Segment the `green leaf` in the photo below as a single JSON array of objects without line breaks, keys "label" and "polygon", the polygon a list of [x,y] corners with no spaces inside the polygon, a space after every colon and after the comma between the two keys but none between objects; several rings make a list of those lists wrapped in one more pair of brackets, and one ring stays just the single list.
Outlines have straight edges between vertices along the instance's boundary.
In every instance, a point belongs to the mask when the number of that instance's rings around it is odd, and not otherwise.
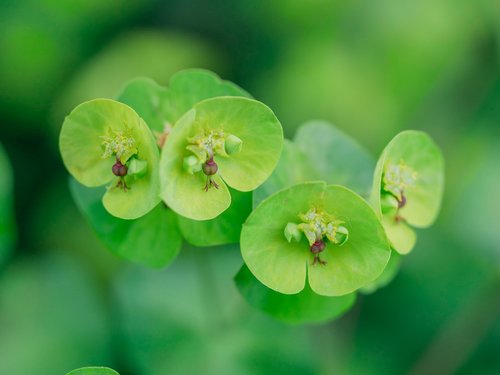
[{"label": "green leaf", "polygon": [[[148,127],[131,108],[121,103],[107,99],[96,99],[84,103],[75,108],[65,120],[60,135],[60,149],[65,166],[74,177],[85,186],[94,187],[110,183],[110,187],[104,195],[103,202],[105,207],[112,215],[125,219],[134,219],[144,215],[159,203],[158,193],[159,187],[159,177],[158,173],[159,153],[155,140]],[[125,177],[127,189],[117,187],[118,178],[112,173],[112,167],[116,160],[115,155],[106,155],[104,145],[106,137],[116,137],[119,134],[125,134],[136,143],[120,156],[121,163],[126,163],[129,157],[135,154],[138,158],[147,162],[147,172],[142,178]]]},{"label": "green leaf", "polygon": [[[253,190],[268,178],[278,161],[283,141],[281,125],[270,109],[261,103],[250,99],[231,97],[220,97],[206,100],[197,104],[178,121],[172,130],[163,149],[160,162],[160,173],[162,190],[161,195],[166,204],[179,214],[194,220],[204,220],[213,219],[229,207],[231,198],[225,183],[236,190],[243,191]],[[192,175],[183,169],[184,158],[192,153],[186,149],[190,140],[209,131],[219,131],[237,136],[243,143],[241,152],[228,156],[216,155],[214,159],[218,165],[218,174],[212,177],[220,188],[203,189],[208,178],[201,172]]]},{"label": "green leaf", "polygon": [[[296,185],[274,194],[262,202],[252,213],[243,227],[241,238],[241,250],[244,261],[256,278],[269,288],[284,294],[296,294],[304,288],[307,268],[309,283],[313,291],[320,295],[333,296],[348,294],[373,281],[381,274],[390,257],[390,248],[383,228],[370,206],[360,197],[350,190],[340,186],[328,186],[320,181]],[[304,214],[314,207],[322,210],[342,221],[349,232],[349,240],[340,247],[329,243],[320,256],[328,263],[312,265],[314,257],[305,238],[298,242],[288,242],[282,232],[289,222],[297,222],[300,214]]]},{"label": "green leaf", "polygon": [[13,209],[13,178],[11,166],[6,153],[2,145],[0,143],[0,226],[0,266],[13,249],[15,232],[14,226]]},{"label": "green leaf", "polygon": [[173,124],[197,103],[206,99],[224,96],[238,96],[250,98],[250,94],[231,82],[222,80],[218,75],[207,70],[199,69],[187,69],[174,74],[170,80],[168,91],[168,101],[165,102],[164,109],[168,120]]},{"label": "green leaf", "polygon": [[84,367],[82,368],[76,369],[69,372],[65,375],[120,375],[115,370],[105,367]]},{"label": "green leaf", "polygon": [[300,126],[295,135],[294,142],[303,154],[307,155],[309,162],[316,171],[320,178],[330,184],[336,184],[343,185],[351,189],[360,194],[369,194],[372,185],[373,171],[375,166],[375,162],[373,158],[358,142],[327,122],[323,121],[310,121]]},{"label": "green leaf", "polygon": [[242,225],[252,210],[252,194],[247,192],[240,192],[229,188],[232,198],[232,204],[227,210],[212,220],[200,221],[192,220],[178,215],[178,221],[181,232],[184,238],[191,244],[195,246],[212,246],[235,243],[239,242]]},{"label": "green leaf", "polygon": [[253,192],[253,206],[255,207],[264,199],[276,192],[290,186],[308,181],[322,180],[316,171],[312,168],[306,155],[295,144],[285,138],[283,149],[278,164],[269,178]]},{"label": "green leaf", "polygon": [[134,79],[125,84],[121,91],[117,96],[117,100],[130,106],[141,116],[152,130],[159,132],[163,132],[166,126],[174,124],[180,117],[197,103],[205,99],[222,96],[234,96],[251,97],[248,93],[231,82],[222,80],[215,73],[201,69],[188,69],[178,72],[172,76],[168,87],[161,86],[151,79],[143,77]]},{"label": "green leaf", "polygon": [[399,270],[401,262],[401,257],[398,252],[393,250],[390,257],[389,261],[382,274],[375,280],[372,283],[368,284],[360,289],[360,292],[364,294],[369,294],[373,293],[377,290],[386,286],[395,278]]},{"label": "green leaf", "polygon": [[356,141],[349,137],[329,123],[321,121],[311,121],[300,126],[292,142],[285,140],[284,148],[277,166],[269,178],[259,188],[254,191],[254,207],[265,198],[277,191],[295,184],[310,181],[323,180],[330,184],[342,184],[361,194],[368,194],[371,188],[374,160]]},{"label": "green leaf", "polygon": [[126,259],[152,267],[165,267],[175,259],[181,248],[182,240],[177,224],[176,215],[161,204],[144,216],[135,220],[123,220],[110,215],[104,208],[100,198],[105,188],[87,188],[71,178],[70,187],[73,196],[81,212],[86,216],[97,235],[112,252]]},{"label": "green leaf", "polygon": [[164,103],[168,100],[168,92],[167,88],[161,86],[151,79],[144,77],[140,77],[127,82],[117,96],[117,100],[132,107],[151,129],[160,132],[164,131],[164,126],[169,122]]},{"label": "green leaf", "polygon": [[243,298],[252,306],[267,313],[279,320],[289,323],[317,323],[337,318],[350,309],[353,305],[356,299],[356,294],[352,293],[337,297],[331,297],[321,296],[313,292],[307,284],[300,293],[291,295],[281,294],[266,287],[255,278],[247,267],[244,264],[235,277],[235,282]]},{"label": "green leaf", "polygon": [[[393,138],[383,151],[375,168],[373,187],[370,199],[374,208],[384,225],[393,248],[401,254],[405,254],[411,251],[416,241],[416,235],[410,227],[428,227],[435,221],[440,209],[444,187],[444,161],[440,150],[431,138],[424,132],[410,130],[401,132]],[[388,166],[396,165],[402,162],[413,171],[416,177],[414,183],[405,189],[406,203],[396,214],[403,220],[395,220],[394,214],[383,214],[381,204],[381,190],[385,188],[382,181],[384,172]]]}]

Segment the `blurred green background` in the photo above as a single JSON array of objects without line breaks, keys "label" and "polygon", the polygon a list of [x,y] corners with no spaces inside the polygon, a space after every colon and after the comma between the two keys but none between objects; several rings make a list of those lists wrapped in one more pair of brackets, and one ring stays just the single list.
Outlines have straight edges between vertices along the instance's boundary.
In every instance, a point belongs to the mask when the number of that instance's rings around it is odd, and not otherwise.
[{"label": "blurred green background", "polygon": [[[0,2],[0,139],[8,160],[0,152],[0,375],[60,374],[83,365],[108,365],[124,375],[143,374],[500,374],[500,3],[493,0],[387,0],[373,1],[293,0],[185,1],[7,0]],[[447,185],[442,213],[434,228],[420,231],[417,247],[404,259],[400,273],[390,285],[372,295],[360,296],[354,309],[334,323],[310,326],[291,326],[280,323],[249,307],[238,294],[231,280],[242,262],[237,247],[197,249],[186,247],[175,263],[165,270],[152,270],[117,259],[103,248],[77,210],[68,192],[68,176],[58,155],[57,136],[65,114],[84,99],[113,96],[127,79],[144,74],[165,85],[174,72],[187,67],[205,67],[239,84],[274,110],[290,138],[299,124],[312,119],[326,119],[358,139],[376,157],[396,132],[409,128],[427,130],[444,150],[447,168]]]}]

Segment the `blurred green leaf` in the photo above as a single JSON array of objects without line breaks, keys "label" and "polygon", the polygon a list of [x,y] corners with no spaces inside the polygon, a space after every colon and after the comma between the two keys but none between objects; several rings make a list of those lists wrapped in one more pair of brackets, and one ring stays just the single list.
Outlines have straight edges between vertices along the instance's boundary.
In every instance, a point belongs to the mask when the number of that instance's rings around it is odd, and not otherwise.
[{"label": "blurred green leaf", "polygon": [[253,208],[257,207],[260,202],[277,191],[296,184],[308,181],[313,181],[322,179],[310,164],[307,156],[301,152],[295,143],[285,139],[283,149],[278,164],[269,178],[259,187],[253,193]]},{"label": "blurred green leaf", "polygon": [[82,366],[86,363],[111,363],[111,329],[109,317],[103,303],[103,289],[90,277],[88,270],[82,267],[81,261],[64,256],[60,252],[46,254],[36,258],[14,261],[0,276],[0,325],[2,329],[0,336],[0,373],[12,375],[41,374],[64,374],[70,369]]},{"label": "blurred green leaf", "polygon": [[240,192],[233,189],[229,189],[232,197],[231,206],[219,216],[212,220],[200,221],[192,220],[178,215],[178,221],[181,232],[184,238],[191,244],[195,246],[212,246],[235,243],[239,242],[240,234],[242,225],[252,210],[252,194],[248,192]]},{"label": "blurred green leaf", "polygon": [[[12,124],[6,123],[12,130],[26,129],[25,123],[40,131],[40,117],[45,118],[46,113],[58,91],[59,87],[67,78],[99,45],[113,34],[113,30],[137,18],[152,4],[151,0],[123,3],[118,0],[101,1],[97,0],[76,0],[71,2],[54,0],[37,1],[33,0],[21,0],[19,1],[2,1],[0,6],[0,79],[2,86],[10,89],[0,91],[0,108],[12,118],[22,120]],[[120,12],[114,11],[120,6]]]},{"label": "blurred green leaf", "polygon": [[170,210],[161,204],[144,216],[135,220],[123,220],[110,215],[103,206],[101,198],[106,187],[96,188],[87,188],[71,178],[70,187],[73,197],[82,213],[86,216],[97,235],[112,252],[131,261],[136,262],[152,267],[163,267],[171,263],[180,251],[182,240],[177,224],[176,215]]},{"label": "blurred green leaf", "polygon": [[168,100],[168,89],[159,85],[150,78],[140,77],[142,78],[136,78],[126,83],[121,92],[116,97],[117,100],[132,107],[153,131],[162,132],[167,121],[167,115],[164,106],[164,102]]},{"label": "blurred green leaf", "polygon": [[327,184],[336,184],[343,185],[358,193],[367,197],[371,189],[375,160],[358,142],[344,133],[334,126],[324,121],[310,121],[300,126],[297,131],[294,137],[294,142],[302,152],[309,160],[309,162]]},{"label": "blurred green leaf", "polygon": [[14,184],[12,171],[8,157],[2,145],[0,143],[0,264],[1,266],[13,249],[15,234],[13,212],[13,184]]},{"label": "blurred green leaf", "polygon": [[336,318],[348,311],[353,305],[356,299],[356,294],[353,293],[338,297],[329,297],[321,296],[313,292],[307,283],[305,287],[300,293],[292,295],[287,295],[279,293],[266,287],[255,278],[247,267],[243,265],[234,280],[243,298],[252,306],[260,310],[265,312],[279,320],[289,323],[318,323]]},{"label": "blurred green leaf", "polygon": [[394,249],[391,253],[390,259],[383,272],[378,278],[371,283],[361,288],[360,292],[364,294],[369,294],[373,293],[379,289],[384,287],[390,283],[396,276],[399,270],[401,261],[401,257]]},{"label": "blurred green leaf", "polygon": [[219,76],[209,71],[200,69],[191,69],[178,72],[173,75],[170,81],[168,93],[169,99],[165,104],[165,109],[168,114],[168,119],[172,125],[185,113],[201,100],[223,96],[239,96],[251,98],[249,94],[241,88],[229,81],[222,80]]},{"label": "blurred green leaf", "polygon": [[220,247],[208,252],[203,249],[187,248],[167,272],[152,272],[134,267],[125,270],[116,282],[118,306],[123,323],[121,327],[122,351],[132,374],[153,375],[174,373],[181,375],[198,373],[228,375],[253,375],[271,372],[278,375],[311,375],[317,373],[317,363],[322,355],[310,342],[310,332],[302,327],[292,327],[281,324],[252,309],[240,298],[232,279],[242,263],[236,247]]},{"label": "blurred green leaf", "polygon": [[84,367],[77,369],[73,370],[66,374],[67,375],[120,375],[115,371],[109,368],[103,367]]},{"label": "blurred green leaf", "polygon": [[353,139],[345,134],[329,123],[322,121],[310,121],[300,126],[293,141],[285,141],[284,148],[277,166],[270,177],[259,188],[254,191],[253,202],[254,208],[264,199],[278,190],[300,183],[311,181],[321,180],[331,184],[342,184],[362,195],[367,196],[371,187],[375,162],[368,152]]}]

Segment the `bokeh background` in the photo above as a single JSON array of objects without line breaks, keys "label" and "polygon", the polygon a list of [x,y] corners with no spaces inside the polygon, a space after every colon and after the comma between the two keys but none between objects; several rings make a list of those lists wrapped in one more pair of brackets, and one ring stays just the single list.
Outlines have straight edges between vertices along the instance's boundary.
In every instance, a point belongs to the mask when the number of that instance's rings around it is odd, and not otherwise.
[{"label": "bokeh background", "polygon": [[[0,156],[0,375],[60,374],[83,365],[109,365],[124,374],[500,374],[500,3],[493,0],[364,0],[344,1],[322,0],[172,0],[168,1],[70,0],[4,0],[0,2],[0,140],[9,161]],[[374,294],[360,297],[354,309],[336,322],[311,326],[293,326],[282,324],[249,307],[238,294],[231,280],[241,263],[238,247],[196,249],[186,246],[179,258],[166,270],[152,270],[120,260],[104,249],[75,207],[68,190],[68,177],[58,154],[57,137],[64,116],[79,102],[96,97],[112,97],[127,79],[146,74],[164,85],[175,71],[190,67],[206,67],[242,86],[275,111],[289,137],[304,120],[326,119],[356,138],[376,157],[396,132],[410,128],[428,131],[445,151],[447,184],[442,213],[434,228],[420,231],[417,247],[404,260],[396,280]]]}]

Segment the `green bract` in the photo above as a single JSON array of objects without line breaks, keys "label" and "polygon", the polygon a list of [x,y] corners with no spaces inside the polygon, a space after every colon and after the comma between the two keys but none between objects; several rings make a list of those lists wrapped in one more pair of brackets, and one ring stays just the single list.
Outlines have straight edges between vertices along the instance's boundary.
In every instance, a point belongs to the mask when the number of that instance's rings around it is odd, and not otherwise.
[{"label": "green bract", "polygon": [[89,221],[98,236],[106,246],[114,253],[128,260],[156,268],[168,265],[175,259],[181,248],[182,240],[177,224],[176,215],[163,205],[158,205],[146,215],[134,220],[124,220],[113,216],[104,209],[101,199],[105,187],[93,188],[87,188],[71,178],[70,183],[70,190],[79,209]]},{"label": "green bract", "polygon": [[313,292],[307,283],[304,288],[300,293],[291,295],[282,294],[268,288],[262,284],[255,278],[247,267],[243,266],[235,277],[236,284],[240,292],[250,305],[261,310],[282,321],[289,323],[315,323],[320,322],[338,317],[352,307],[356,299],[356,294],[352,293],[336,297],[321,296]]},{"label": "green bract", "polygon": [[405,254],[411,251],[416,241],[416,235],[412,227],[427,227],[433,223],[440,209],[444,186],[444,163],[442,155],[439,149],[432,139],[425,133],[417,131],[403,131],[393,138],[383,151],[376,166],[371,197],[371,201],[384,226],[392,247],[401,254]]},{"label": "green bract", "polygon": [[[263,201],[250,215],[243,227],[241,235],[241,250],[244,261],[255,277],[266,286],[278,292],[286,294],[294,294],[303,291],[307,277],[310,287],[315,293],[326,296],[340,296],[354,291],[376,279],[382,272],[390,257],[390,248],[383,228],[370,206],[360,197],[349,189],[320,182],[302,183],[280,191]],[[290,229],[290,223],[295,223],[304,235],[287,236],[286,229]]]},{"label": "green bract", "polygon": [[77,106],[64,121],[60,136],[60,149],[65,166],[78,181],[88,187],[109,186],[103,197],[104,208],[114,216],[125,219],[133,219],[144,215],[158,204],[159,177],[158,172],[159,152],[152,134],[147,126],[134,110],[126,105],[109,99],[95,99]]},{"label": "green bract", "polygon": [[254,206],[271,194],[283,188],[307,181],[321,180],[331,184],[341,184],[364,196],[369,194],[372,185],[373,171],[375,162],[366,150],[357,142],[329,123],[322,121],[311,121],[299,126],[293,141],[286,141],[278,164],[269,179],[254,191]]},{"label": "green bract", "polygon": [[261,103],[251,99],[236,97],[218,97],[200,102],[179,119],[172,130],[163,149],[160,162],[161,196],[168,206],[181,215],[194,220],[208,220],[216,217],[228,208],[231,202],[231,196],[227,186],[244,192],[253,190],[267,179],[278,162],[283,142],[283,135],[281,125],[271,110]]}]

